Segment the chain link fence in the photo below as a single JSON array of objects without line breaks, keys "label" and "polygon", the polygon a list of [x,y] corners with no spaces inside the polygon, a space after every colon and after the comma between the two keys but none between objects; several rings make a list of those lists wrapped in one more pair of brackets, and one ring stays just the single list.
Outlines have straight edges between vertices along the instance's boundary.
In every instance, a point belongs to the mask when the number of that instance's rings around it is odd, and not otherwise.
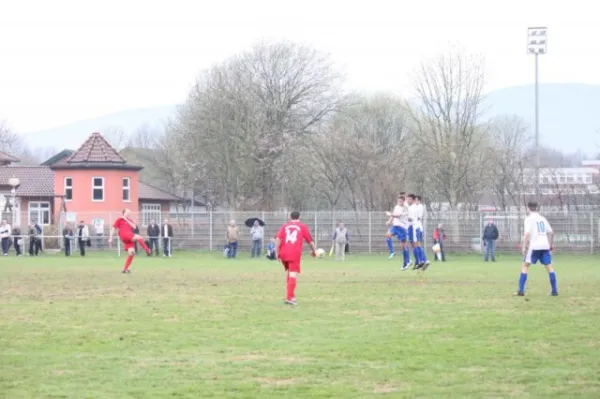
[{"label": "chain link fence", "polygon": [[[221,251],[226,241],[227,222],[234,219],[240,230],[239,251],[250,251],[251,239],[249,229],[244,225],[245,219],[257,217],[265,222],[263,247],[289,217],[287,212],[260,212],[213,212],[141,213],[132,215],[140,227],[140,235],[148,236],[148,224],[153,220],[159,225],[168,220],[174,229],[173,251],[192,250]],[[519,250],[522,238],[525,213],[479,212],[429,212],[424,223],[424,238],[426,247],[431,245],[433,230],[440,225],[447,236],[445,243],[445,251],[466,253],[480,252],[482,232],[488,220],[493,220],[500,233],[497,245],[497,252],[514,252]],[[338,221],[344,222],[349,231],[351,252],[387,252],[386,235],[388,228],[385,224],[388,218],[384,212],[319,211],[301,213],[301,219],[309,226],[318,246],[328,249],[332,242],[332,235]],[[595,253],[600,251],[600,210],[596,212],[564,212],[544,213],[554,229],[556,250],[562,252]],[[83,220],[88,226],[91,238],[98,242],[98,248],[103,248],[99,243],[107,238],[112,224],[121,215],[117,212],[109,213],[78,212],[75,220],[66,221],[63,216],[57,225],[44,226],[44,235],[56,237],[45,239],[45,246],[49,248],[62,246],[60,238],[65,223],[69,223],[75,230],[79,221]]]}]

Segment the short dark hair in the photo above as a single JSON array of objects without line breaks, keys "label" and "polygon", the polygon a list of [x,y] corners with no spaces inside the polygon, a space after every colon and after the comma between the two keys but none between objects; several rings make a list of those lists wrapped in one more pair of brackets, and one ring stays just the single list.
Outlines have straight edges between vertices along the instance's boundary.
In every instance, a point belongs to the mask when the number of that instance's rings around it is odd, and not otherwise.
[{"label": "short dark hair", "polygon": [[401,192],[400,191],[399,196],[405,196],[406,194],[406,192]]},{"label": "short dark hair", "polygon": [[538,206],[537,202],[531,201],[527,203],[527,206],[529,210],[533,211],[537,210]]},{"label": "short dark hair", "polygon": [[415,196],[417,200],[421,201],[422,199],[421,195],[417,195]]},{"label": "short dark hair", "polygon": [[291,220],[299,220],[300,218],[300,212],[298,211],[292,211],[290,215]]},{"label": "short dark hair", "polygon": [[405,196],[401,194],[401,195],[398,196],[397,199],[405,200]]},{"label": "short dark hair", "polygon": [[415,195],[411,193],[412,194],[408,194],[407,197],[413,199],[413,200],[417,198],[416,197]]}]

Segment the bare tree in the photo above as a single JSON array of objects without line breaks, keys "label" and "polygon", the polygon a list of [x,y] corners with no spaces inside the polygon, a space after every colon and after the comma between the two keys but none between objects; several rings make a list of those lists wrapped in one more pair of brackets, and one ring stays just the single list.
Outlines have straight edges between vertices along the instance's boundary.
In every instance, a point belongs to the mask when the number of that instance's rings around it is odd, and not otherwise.
[{"label": "bare tree", "polygon": [[119,151],[126,147],[129,140],[129,138],[127,134],[122,127],[118,126],[106,126],[102,131],[102,135],[107,141],[115,150]]},{"label": "bare tree", "polygon": [[216,190],[229,206],[238,208],[257,207],[264,209],[275,209],[276,199],[284,175],[280,173],[282,157],[295,138],[318,132],[342,104],[340,79],[329,58],[308,47],[283,42],[272,44],[259,44],[249,51],[228,60],[207,71],[201,76],[181,111],[175,132],[186,143],[185,156],[189,163],[203,163],[200,179],[205,181],[211,176],[220,188]]},{"label": "bare tree", "polygon": [[522,118],[514,115],[506,115],[497,117],[490,122],[490,152],[494,156],[487,161],[494,164],[491,170],[491,189],[503,210],[507,210],[511,206],[517,206],[522,205],[524,171],[527,161],[526,149],[531,146],[531,134]]},{"label": "bare tree", "polygon": [[484,64],[482,58],[470,56],[461,51],[440,55],[429,62],[421,64],[414,81],[416,98],[411,107],[411,127],[420,145],[419,150],[429,166],[432,188],[437,196],[444,199],[454,209],[461,203],[472,203],[475,195],[479,195],[482,191],[486,170],[481,163],[487,150],[486,144],[489,134],[487,126],[480,124],[484,82]]}]

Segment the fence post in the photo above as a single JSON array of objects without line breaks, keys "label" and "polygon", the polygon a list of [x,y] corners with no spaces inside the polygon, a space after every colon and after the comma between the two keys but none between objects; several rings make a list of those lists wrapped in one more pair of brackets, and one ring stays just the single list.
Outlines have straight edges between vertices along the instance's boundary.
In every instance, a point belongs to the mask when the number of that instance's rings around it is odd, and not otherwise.
[{"label": "fence post", "polygon": [[[261,241],[261,252],[265,250],[265,239],[266,237],[264,235],[264,227],[263,230],[263,239]],[[261,219],[265,224],[266,226],[265,218],[265,213],[263,210],[261,214]]]},{"label": "fence post", "polygon": [[590,212],[590,253],[593,254],[594,252],[594,243],[596,236],[595,238],[594,229],[594,211]]},{"label": "fence post", "polygon": [[[191,237],[193,238],[195,234],[194,233],[195,229],[194,224],[194,205],[192,201],[192,203],[190,209],[191,228]],[[193,199],[191,200],[193,201]]]},{"label": "fence post", "polygon": [[484,224],[483,223],[483,214],[480,210],[479,213],[480,219],[479,232],[478,232],[480,244],[479,245],[479,249],[480,255],[483,251],[483,245],[484,243],[481,237],[482,237],[483,228]]},{"label": "fence post", "polygon": [[209,251],[213,252],[213,215],[212,206],[209,210]]},{"label": "fence post", "polygon": [[369,219],[368,234],[368,250],[370,254],[372,251],[372,211],[369,211],[369,216],[368,221]]}]

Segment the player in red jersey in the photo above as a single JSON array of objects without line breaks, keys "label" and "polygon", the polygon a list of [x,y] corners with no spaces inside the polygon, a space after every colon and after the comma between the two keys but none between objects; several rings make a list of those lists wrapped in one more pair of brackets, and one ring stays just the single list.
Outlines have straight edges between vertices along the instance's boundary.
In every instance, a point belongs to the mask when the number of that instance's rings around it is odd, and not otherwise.
[{"label": "player in red jersey", "polygon": [[287,294],[285,303],[289,305],[296,305],[295,291],[297,280],[297,276],[300,272],[300,263],[302,255],[303,243],[305,240],[311,248],[311,255],[315,257],[316,249],[311,235],[308,226],[300,221],[300,213],[297,211],[293,211],[290,216],[290,220],[281,227],[277,235],[275,246],[279,258],[282,262],[287,275]]},{"label": "player in red jersey", "polygon": [[133,260],[135,253],[135,242],[139,243],[148,255],[152,252],[145,243],[143,237],[133,232],[136,227],[136,225],[131,218],[131,211],[128,209],[124,209],[121,217],[116,220],[110,233],[108,242],[111,244],[113,239],[114,232],[118,230],[119,237],[123,244],[125,249],[128,253],[124,269],[122,273],[130,273],[129,268]]}]

